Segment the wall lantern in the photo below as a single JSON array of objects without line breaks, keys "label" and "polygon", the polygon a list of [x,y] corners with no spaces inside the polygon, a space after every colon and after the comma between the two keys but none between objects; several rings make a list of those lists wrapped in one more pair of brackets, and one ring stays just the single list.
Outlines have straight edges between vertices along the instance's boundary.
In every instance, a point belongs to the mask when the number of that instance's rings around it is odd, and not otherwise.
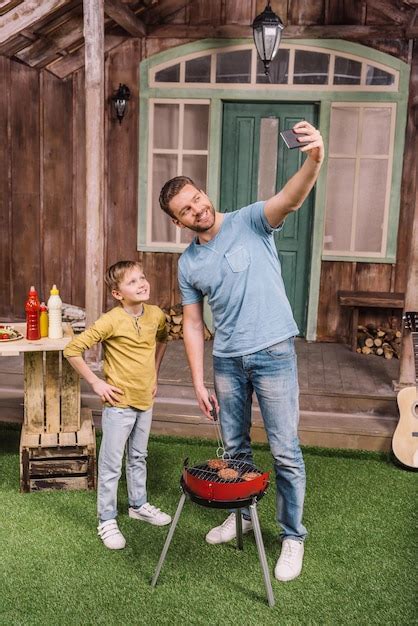
[{"label": "wall lantern", "polygon": [[259,56],[264,65],[265,74],[269,77],[269,67],[271,62],[275,57],[279,47],[282,31],[284,26],[281,20],[272,10],[270,4],[270,0],[268,0],[267,4],[263,12],[255,18],[252,25],[254,42]]},{"label": "wall lantern", "polygon": [[125,114],[128,100],[130,99],[130,91],[128,87],[124,84],[119,84],[119,87],[112,97],[113,106],[120,124]]}]

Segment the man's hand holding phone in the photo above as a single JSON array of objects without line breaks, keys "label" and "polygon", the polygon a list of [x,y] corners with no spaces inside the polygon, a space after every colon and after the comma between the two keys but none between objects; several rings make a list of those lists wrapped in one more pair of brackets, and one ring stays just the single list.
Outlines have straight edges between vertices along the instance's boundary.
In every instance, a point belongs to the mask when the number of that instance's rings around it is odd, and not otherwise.
[{"label": "man's hand holding phone", "polygon": [[305,120],[303,120],[294,125],[294,128],[280,132],[281,136],[289,149],[299,148],[303,152],[307,152],[310,157],[317,162],[321,163],[324,157],[324,150],[322,138],[319,131]]}]

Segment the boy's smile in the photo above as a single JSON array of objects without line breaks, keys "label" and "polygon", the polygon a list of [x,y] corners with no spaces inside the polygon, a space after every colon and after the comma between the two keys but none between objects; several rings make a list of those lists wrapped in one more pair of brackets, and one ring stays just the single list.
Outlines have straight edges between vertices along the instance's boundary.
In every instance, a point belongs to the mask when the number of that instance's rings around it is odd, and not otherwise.
[{"label": "boy's smile", "polygon": [[122,306],[131,313],[136,315],[142,311],[142,302],[149,300],[150,294],[150,285],[142,271],[135,267],[131,269],[127,270],[117,289],[112,291],[112,295],[121,302]]}]

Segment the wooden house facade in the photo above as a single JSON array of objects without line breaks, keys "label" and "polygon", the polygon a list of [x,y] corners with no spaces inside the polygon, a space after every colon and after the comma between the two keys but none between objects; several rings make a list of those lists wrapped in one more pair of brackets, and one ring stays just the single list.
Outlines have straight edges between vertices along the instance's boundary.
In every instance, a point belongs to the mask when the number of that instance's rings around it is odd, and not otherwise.
[{"label": "wooden house facade", "polygon": [[[158,207],[158,189],[167,178],[184,173],[206,188],[216,207],[230,211],[276,191],[300,164],[300,156],[278,142],[278,131],[304,117],[318,125],[324,137],[328,156],[315,189],[298,216],[289,220],[277,243],[286,285],[304,337],[319,341],[341,341],[349,339],[350,310],[339,305],[338,290],[403,293],[408,307],[418,309],[417,229],[417,169],[416,108],[418,104],[418,2],[414,0],[272,0],[271,6],[285,24],[279,55],[267,82],[253,46],[251,22],[265,8],[264,0],[103,0],[4,1],[0,9],[0,269],[0,316],[4,319],[22,318],[26,291],[35,283],[45,299],[53,282],[60,286],[63,301],[84,307],[89,297],[98,297],[101,310],[110,306],[109,296],[90,278],[120,258],[141,258],[150,281],[154,302],[166,308],[178,304],[177,261],[188,240],[169,223]],[[97,86],[88,67],[87,11],[102,21],[103,81],[97,116],[87,101]],[[100,265],[90,255],[88,205],[97,199],[102,236]],[[131,94],[123,120],[118,122],[111,101],[119,83],[127,85]],[[103,188],[95,191],[86,178],[95,166],[89,160],[98,136]],[[376,308],[363,310],[361,320],[384,322],[393,311]]]}]

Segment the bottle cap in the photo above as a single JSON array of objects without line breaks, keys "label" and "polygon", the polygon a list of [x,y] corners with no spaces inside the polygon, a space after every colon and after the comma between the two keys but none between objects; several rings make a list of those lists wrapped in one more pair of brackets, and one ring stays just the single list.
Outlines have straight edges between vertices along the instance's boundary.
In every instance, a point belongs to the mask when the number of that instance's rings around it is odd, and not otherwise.
[{"label": "bottle cap", "polygon": [[40,305],[40,311],[46,311],[48,310],[46,305],[45,302],[42,302]]},{"label": "bottle cap", "polygon": [[36,293],[36,290],[34,286],[32,285],[30,288],[29,293]]},{"label": "bottle cap", "polygon": [[53,295],[57,295],[59,294],[59,290],[57,288],[55,284],[54,284],[51,290],[50,289],[50,294]]}]

